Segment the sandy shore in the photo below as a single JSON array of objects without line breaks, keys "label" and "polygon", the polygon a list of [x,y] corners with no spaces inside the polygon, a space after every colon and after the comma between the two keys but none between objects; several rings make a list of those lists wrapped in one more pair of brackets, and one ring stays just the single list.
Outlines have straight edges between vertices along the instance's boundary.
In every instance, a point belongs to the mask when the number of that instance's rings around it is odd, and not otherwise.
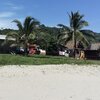
[{"label": "sandy shore", "polygon": [[6,66],[0,67],[0,100],[100,100],[100,66],[98,65],[79,66],[77,65],[70,65],[64,64],[66,65],[54,65],[36,66]]}]

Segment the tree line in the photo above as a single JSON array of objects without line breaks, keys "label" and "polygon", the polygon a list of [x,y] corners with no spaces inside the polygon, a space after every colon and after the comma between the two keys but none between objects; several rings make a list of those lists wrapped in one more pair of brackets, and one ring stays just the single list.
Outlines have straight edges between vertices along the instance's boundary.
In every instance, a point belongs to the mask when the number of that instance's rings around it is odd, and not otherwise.
[{"label": "tree line", "polygon": [[65,46],[69,41],[72,41],[73,46],[73,50],[75,50],[77,47],[77,42],[81,41],[84,46],[84,47],[88,47],[91,43],[100,41],[100,38],[97,37],[100,36],[99,34],[97,34],[90,30],[84,30],[82,29],[86,26],[88,26],[88,22],[83,19],[84,17],[84,15],[82,15],[78,12],[72,12],[68,14],[69,18],[69,26],[64,25],[62,24],[58,24],[57,27],[51,27],[45,26],[45,25],[40,23],[39,21],[34,18],[29,16],[25,18],[24,22],[22,23],[18,20],[14,20],[13,22],[17,24],[18,30],[8,29],[4,29],[0,30],[0,34],[5,34],[7,35],[6,39],[6,43],[10,42],[9,41],[9,38],[15,38],[15,42],[14,40],[13,44],[17,44],[17,46],[19,46],[23,45],[25,49],[27,49],[27,45],[28,43],[32,44],[36,44],[40,46],[40,48],[50,51],[54,51],[58,50],[59,45]]}]

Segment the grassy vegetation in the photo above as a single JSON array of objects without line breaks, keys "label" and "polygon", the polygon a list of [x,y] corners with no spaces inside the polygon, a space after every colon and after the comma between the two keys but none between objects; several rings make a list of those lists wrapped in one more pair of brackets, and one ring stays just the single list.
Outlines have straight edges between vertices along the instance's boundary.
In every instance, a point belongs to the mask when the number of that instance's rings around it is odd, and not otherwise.
[{"label": "grassy vegetation", "polygon": [[29,57],[17,55],[4,54],[0,54],[0,65],[38,65],[53,64],[76,64],[80,65],[89,64],[96,64],[100,65],[100,61],[95,61],[97,60],[93,61],[95,60],[79,60],[71,58],[69,58],[58,56],[50,56],[36,55]]}]

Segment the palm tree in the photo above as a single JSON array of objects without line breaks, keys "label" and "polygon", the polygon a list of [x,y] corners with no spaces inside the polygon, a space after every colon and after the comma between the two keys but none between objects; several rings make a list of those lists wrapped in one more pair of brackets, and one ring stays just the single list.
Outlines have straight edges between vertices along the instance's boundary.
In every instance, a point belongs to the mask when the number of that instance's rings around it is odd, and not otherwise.
[{"label": "palm tree", "polygon": [[[88,26],[88,22],[84,20],[83,19],[84,15],[80,15],[79,12],[78,12],[73,13],[72,11],[70,15],[69,13],[70,23],[70,27],[73,33],[73,49],[76,49],[76,39],[77,37],[76,36],[81,36],[81,38],[87,42],[88,44],[88,42],[84,36],[80,31],[84,26]],[[78,34],[79,35],[77,35],[77,34]]]},{"label": "palm tree", "polygon": [[35,29],[37,28],[40,23],[40,22],[36,20],[36,19],[29,16],[27,17],[26,18],[23,24],[18,20],[14,20],[13,23],[14,21],[17,25],[19,33],[21,40],[25,41],[24,42],[25,52],[26,55],[27,53],[27,47],[28,41],[30,34],[32,34]]},{"label": "palm tree", "polygon": [[77,40],[80,40],[86,45],[90,44],[89,43],[88,38],[87,40],[86,36],[91,38],[95,38],[94,37],[92,34],[86,34],[81,32],[81,30],[84,26],[88,26],[88,22],[84,20],[83,19],[84,15],[80,15],[79,12],[74,12],[76,13],[71,12],[71,14],[68,14],[70,21],[70,27],[65,26],[65,25],[60,24],[57,26],[60,26],[63,30],[63,35],[62,33],[63,37],[62,39],[65,41],[66,44],[69,40],[72,40],[73,42],[73,48],[74,56],[75,58],[75,54],[76,44]]}]

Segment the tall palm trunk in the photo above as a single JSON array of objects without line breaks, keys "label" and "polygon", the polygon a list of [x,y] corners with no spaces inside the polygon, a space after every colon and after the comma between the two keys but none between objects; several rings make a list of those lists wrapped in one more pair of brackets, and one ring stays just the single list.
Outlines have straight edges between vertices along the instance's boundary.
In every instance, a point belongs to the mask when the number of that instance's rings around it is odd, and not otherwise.
[{"label": "tall palm trunk", "polygon": [[73,56],[75,59],[76,53],[76,31],[74,29],[73,34]]}]

